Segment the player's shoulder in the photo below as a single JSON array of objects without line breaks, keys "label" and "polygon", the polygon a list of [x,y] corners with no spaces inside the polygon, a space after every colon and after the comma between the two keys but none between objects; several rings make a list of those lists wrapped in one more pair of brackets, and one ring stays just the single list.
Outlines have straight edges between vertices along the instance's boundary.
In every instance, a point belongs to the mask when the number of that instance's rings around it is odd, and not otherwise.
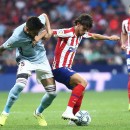
[{"label": "player's shoulder", "polygon": [[56,31],[59,36],[62,36],[62,38],[65,37],[70,37],[74,36],[74,29],[72,28],[63,28],[62,29],[58,29],[54,30],[56,29],[52,30],[55,32]]},{"label": "player's shoulder", "polygon": [[69,34],[73,36],[74,34],[74,28],[72,27],[70,28],[65,28],[63,29],[64,33],[65,34]]},{"label": "player's shoulder", "polygon": [[24,27],[26,24],[25,22],[24,24],[22,24],[16,28],[14,29],[13,34],[16,35],[20,35],[23,31]]}]

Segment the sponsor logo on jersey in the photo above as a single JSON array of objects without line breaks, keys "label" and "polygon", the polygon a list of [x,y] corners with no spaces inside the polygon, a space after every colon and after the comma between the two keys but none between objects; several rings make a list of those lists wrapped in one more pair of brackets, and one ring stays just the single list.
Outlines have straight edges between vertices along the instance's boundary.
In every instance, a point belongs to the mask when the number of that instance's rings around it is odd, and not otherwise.
[{"label": "sponsor logo on jersey", "polygon": [[77,48],[78,47],[72,48],[74,47],[69,47],[68,51],[71,52],[76,52]]}]

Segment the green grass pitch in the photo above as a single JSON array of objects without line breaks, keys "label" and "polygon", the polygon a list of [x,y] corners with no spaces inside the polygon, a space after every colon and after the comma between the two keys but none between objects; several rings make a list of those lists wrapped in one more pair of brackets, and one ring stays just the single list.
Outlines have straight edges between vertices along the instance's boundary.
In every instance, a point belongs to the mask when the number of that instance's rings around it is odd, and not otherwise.
[{"label": "green grass pitch", "polygon": [[[19,99],[13,107],[12,107],[11,111],[10,116],[9,116],[5,126],[1,127],[0,126],[0,130],[64,130],[115,130],[129,130],[130,128],[130,112],[128,112],[128,106],[127,91],[107,91],[103,92],[87,91],[85,95],[81,109],[84,110],[88,110],[91,116],[92,120],[92,121],[89,126],[68,126],[68,121],[66,120],[61,119],[61,115],[64,111],[66,107],[70,94],[71,93],[68,93],[60,92],[57,97],[49,108],[44,111],[44,115],[48,124],[48,126],[43,128],[43,127],[38,126],[37,121],[33,116],[33,112],[39,104],[42,96],[44,94],[39,93],[37,94],[33,93],[21,94]],[[7,98],[8,93],[2,93],[1,91],[0,96],[0,112],[2,111]]]}]

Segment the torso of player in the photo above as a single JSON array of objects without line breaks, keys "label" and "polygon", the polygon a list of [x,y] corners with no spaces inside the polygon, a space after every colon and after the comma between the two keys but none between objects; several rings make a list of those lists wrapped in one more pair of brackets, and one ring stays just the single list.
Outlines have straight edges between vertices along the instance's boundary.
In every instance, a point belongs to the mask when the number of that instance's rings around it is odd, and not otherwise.
[{"label": "torso of player", "polygon": [[130,19],[127,19],[123,21],[122,24],[122,32],[125,33],[130,33]]},{"label": "torso of player", "polygon": [[[128,35],[128,39],[126,43],[129,47],[130,44],[130,18],[125,20],[122,22],[122,32],[123,34],[127,34]],[[129,55],[130,55],[130,48],[127,48],[126,54]],[[128,44],[128,42],[129,42],[129,43]]]},{"label": "torso of player", "polygon": [[71,68],[75,55],[75,54],[80,43],[82,39],[82,35],[81,37],[76,37],[78,36],[74,35],[71,37],[62,38],[60,37],[59,36],[58,41],[56,46],[54,59],[52,67],[54,69],[62,67],[66,67]]},{"label": "torso of player", "polygon": [[24,60],[28,60],[33,63],[38,63],[38,64],[43,62],[45,56],[45,60],[46,58],[46,52],[43,44],[42,42],[44,41],[40,40],[34,47],[32,43],[33,41],[34,40],[30,38],[23,30],[23,29],[25,25],[26,24],[22,24],[22,25],[16,28],[13,33],[9,40],[7,40],[4,44],[5,47],[10,48],[16,48],[16,61]]}]

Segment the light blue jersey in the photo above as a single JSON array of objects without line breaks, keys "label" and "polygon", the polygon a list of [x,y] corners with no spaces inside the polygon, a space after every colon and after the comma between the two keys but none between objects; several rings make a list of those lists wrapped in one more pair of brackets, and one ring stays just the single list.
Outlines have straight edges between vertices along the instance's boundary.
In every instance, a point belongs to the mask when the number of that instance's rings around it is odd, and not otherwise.
[{"label": "light blue jersey", "polygon": [[[8,50],[10,50],[16,48],[16,61],[25,60],[27,60],[31,62],[31,63],[35,63],[38,64],[43,63],[43,61],[47,59],[46,56],[46,51],[42,42],[44,41],[40,40],[34,47],[32,43],[33,38],[32,40],[24,31],[24,26],[27,24],[25,23],[21,25],[15,29],[12,35],[3,45],[4,48]],[[39,18],[44,25],[45,25],[45,19],[44,15],[40,15]]]}]

